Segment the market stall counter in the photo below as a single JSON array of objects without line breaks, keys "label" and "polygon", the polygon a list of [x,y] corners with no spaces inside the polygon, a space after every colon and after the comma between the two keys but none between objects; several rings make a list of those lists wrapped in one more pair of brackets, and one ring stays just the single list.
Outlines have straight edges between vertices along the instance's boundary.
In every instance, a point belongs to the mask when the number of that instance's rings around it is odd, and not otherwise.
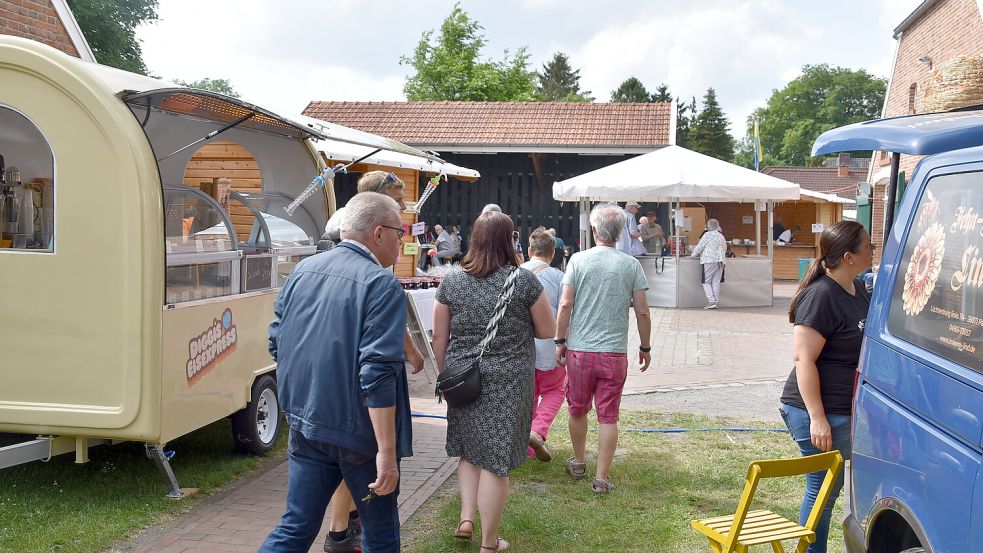
[{"label": "market stall counter", "polygon": [[[704,307],[707,302],[702,283],[702,268],[697,257],[643,256],[638,258],[643,268],[649,287],[646,295],[649,305],[655,307],[674,307],[685,308]],[[719,306],[724,307],[741,307],[771,305],[772,298],[771,260],[765,256],[750,255],[726,259],[725,279],[721,286]]]}]

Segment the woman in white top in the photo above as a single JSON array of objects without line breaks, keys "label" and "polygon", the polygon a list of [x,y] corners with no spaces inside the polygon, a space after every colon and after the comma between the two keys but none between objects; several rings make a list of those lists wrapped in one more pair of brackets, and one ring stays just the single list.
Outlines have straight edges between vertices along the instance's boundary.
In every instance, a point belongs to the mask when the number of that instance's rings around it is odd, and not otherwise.
[{"label": "woman in white top", "polygon": [[720,284],[722,280],[727,247],[726,240],[720,231],[719,221],[710,218],[707,222],[707,232],[703,234],[693,251],[692,257],[699,256],[703,271],[703,286],[708,302],[706,309],[717,309],[719,298]]}]

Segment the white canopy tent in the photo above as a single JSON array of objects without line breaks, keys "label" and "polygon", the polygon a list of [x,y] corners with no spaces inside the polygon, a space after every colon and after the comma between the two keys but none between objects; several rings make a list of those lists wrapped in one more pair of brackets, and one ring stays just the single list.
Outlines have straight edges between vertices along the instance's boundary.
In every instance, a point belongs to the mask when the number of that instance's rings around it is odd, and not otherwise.
[{"label": "white canopy tent", "polygon": [[[671,145],[649,153],[568,179],[553,183],[553,198],[559,201],[580,201],[582,216],[587,213],[591,201],[679,202],[683,201],[706,202],[730,202],[767,201],[770,226],[772,201],[799,200],[801,188],[796,184],[726,162],[679,146]],[[590,245],[590,228],[581,222],[581,243]]]},{"label": "white canopy tent", "polygon": [[710,202],[718,201],[735,202],[761,200],[799,200],[799,185],[747,169],[679,146],[673,145],[553,184],[553,198],[560,201],[577,201],[584,197],[594,201],[618,201],[633,200],[655,202],[666,202],[676,200]]},{"label": "white canopy tent", "polygon": [[[668,259],[658,254],[639,257],[649,285],[646,296],[650,306],[667,307],[697,307],[704,302],[702,265],[697,260],[680,258],[681,244],[678,217],[680,202],[755,202],[755,236],[761,236],[761,213],[767,211],[769,229],[773,222],[773,202],[800,199],[800,186],[677,146],[672,145],[637,157],[553,184],[553,198],[560,201],[577,201],[580,205],[580,241],[584,248],[591,247],[591,233],[588,218],[591,201],[669,202],[674,204],[670,239],[674,241],[674,256]],[[761,240],[755,240],[756,255],[729,260],[727,266],[727,281],[721,296],[721,306],[728,307],[772,305],[773,299],[773,252],[771,234],[768,231],[768,256],[761,256]]]}]

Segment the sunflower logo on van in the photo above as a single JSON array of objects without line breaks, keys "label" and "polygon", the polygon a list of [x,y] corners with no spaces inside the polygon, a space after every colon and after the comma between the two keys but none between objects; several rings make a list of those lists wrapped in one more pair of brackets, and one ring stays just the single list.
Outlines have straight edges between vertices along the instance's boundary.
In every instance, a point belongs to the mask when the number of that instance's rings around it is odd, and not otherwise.
[{"label": "sunflower logo on van", "polygon": [[911,256],[906,272],[902,297],[904,312],[909,315],[917,315],[923,310],[934,290],[941,271],[942,260],[945,252],[945,231],[940,223],[932,223],[918,241]]},{"label": "sunflower logo on van", "polygon": [[220,319],[214,319],[212,325],[189,341],[188,348],[189,356],[186,363],[186,373],[188,386],[191,387],[236,349],[237,339],[237,331],[236,326],[233,322],[233,314],[230,308],[226,308]]}]

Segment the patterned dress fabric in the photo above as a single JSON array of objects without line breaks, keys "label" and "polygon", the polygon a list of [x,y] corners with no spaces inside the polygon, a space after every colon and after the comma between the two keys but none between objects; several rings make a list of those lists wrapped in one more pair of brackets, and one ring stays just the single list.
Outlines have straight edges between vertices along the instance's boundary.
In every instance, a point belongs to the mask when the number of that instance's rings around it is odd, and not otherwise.
[{"label": "patterned dress fabric", "polygon": [[516,280],[514,294],[498,326],[498,333],[481,359],[481,396],[473,404],[460,408],[448,407],[446,451],[450,457],[462,457],[472,464],[500,476],[506,476],[526,459],[527,445],[531,427],[535,376],[535,351],[533,326],[530,309],[543,292],[543,287],[535,275],[524,269],[504,267],[485,278],[475,278],[462,271],[454,271],[444,277],[436,295],[437,301],[448,306],[450,311],[450,340],[445,358],[445,370],[454,370],[470,365],[478,356],[478,349],[508,274],[515,270],[522,271]]}]

